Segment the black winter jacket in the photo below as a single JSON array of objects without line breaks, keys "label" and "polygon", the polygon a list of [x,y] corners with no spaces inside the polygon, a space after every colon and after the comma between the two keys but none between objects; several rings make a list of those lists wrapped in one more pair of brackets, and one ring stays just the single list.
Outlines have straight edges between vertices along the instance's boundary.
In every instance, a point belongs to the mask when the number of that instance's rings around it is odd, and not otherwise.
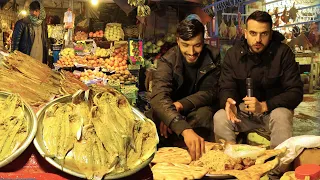
[{"label": "black winter jacket", "polygon": [[303,84],[301,80],[298,65],[295,61],[295,56],[291,49],[286,44],[280,43],[284,39],[283,35],[275,31],[274,30],[272,39],[266,50],[259,55],[250,53],[248,47],[246,40],[245,40],[229,49],[227,52],[223,62],[220,80],[220,107],[224,109],[227,98],[232,98],[236,101],[238,106],[244,100],[242,100],[246,95],[246,78],[250,76],[253,80],[253,96],[257,98],[260,102],[266,101],[269,112],[278,107],[284,107],[292,110],[297,107],[303,98]]},{"label": "black winter jacket", "polygon": [[[30,17],[25,17],[25,18],[18,20],[15,25],[12,38],[12,51],[17,50],[25,54],[30,55],[32,46],[34,41],[35,34],[32,23],[31,22],[29,18]],[[46,64],[47,64],[48,54],[48,37],[47,26],[45,21],[44,20],[41,26],[42,26],[42,33],[43,53],[43,58],[42,62]]]},{"label": "black winter jacket", "polygon": [[[175,97],[177,91],[182,85],[184,80],[182,71],[183,69],[182,55],[178,46],[172,48],[159,60],[157,69],[153,75],[153,83],[151,98],[151,106],[154,114],[178,135],[189,125],[176,110],[173,102],[178,100]],[[205,106],[211,106],[216,99],[218,91],[218,82],[220,74],[220,57],[219,50],[205,44],[203,51],[208,53],[210,58],[205,58],[199,70],[199,75],[196,81],[196,90],[197,92],[179,100],[179,102],[190,103],[192,108],[194,109]]]}]

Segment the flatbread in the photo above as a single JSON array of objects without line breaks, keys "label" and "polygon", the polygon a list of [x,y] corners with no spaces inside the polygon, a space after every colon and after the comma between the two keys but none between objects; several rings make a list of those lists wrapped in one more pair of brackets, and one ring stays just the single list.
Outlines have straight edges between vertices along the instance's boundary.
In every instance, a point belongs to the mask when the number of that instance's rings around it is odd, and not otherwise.
[{"label": "flatbread", "polygon": [[223,146],[221,143],[217,143],[209,142],[205,141],[205,152],[207,152],[211,150],[223,150],[224,147]]},{"label": "flatbread", "polygon": [[216,172],[209,172],[209,174],[226,174],[234,176],[238,179],[241,180],[258,180],[266,173],[273,169],[277,166],[279,162],[279,158],[277,156],[274,160],[266,162],[267,163],[262,164],[254,165],[244,170],[228,170]]},{"label": "flatbread", "polygon": [[181,148],[175,147],[165,147],[158,149],[158,150],[155,154],[154,159],[153,157],[152,163],[162,163],[166,162],[169,163],[188,164],[192,161],[191,157],[188,152],[187,150]]},{"label": "flatbread", "polygon": [[197,179],[201,179],[208,171],[208,169],[201,167],[196,167],[183,164],[169,163],[158,163],[151,168],[153,175],[154,180],[174,180]]},{"label": "flatbread", "polygon": [[278,156],[283,153],[285,153],[287,149],[285,147],[281,149],[278,149],[266,150],[264,154],[261,156],[257,158],[255,163],[256,165],[260,164],[264,164],[266,160],[272,157]]}]

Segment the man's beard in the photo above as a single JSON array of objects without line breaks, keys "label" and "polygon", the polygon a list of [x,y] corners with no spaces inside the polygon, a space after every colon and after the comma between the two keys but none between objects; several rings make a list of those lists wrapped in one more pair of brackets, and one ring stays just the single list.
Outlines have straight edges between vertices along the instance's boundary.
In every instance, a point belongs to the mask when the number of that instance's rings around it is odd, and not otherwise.
[{"label": "man's beard", "polygon": [[249,47],[251,52],[254,53],[258,53],[258,54],[263,52],[265,48],[265,45],[261,43],[256,43],[250,46]]}]

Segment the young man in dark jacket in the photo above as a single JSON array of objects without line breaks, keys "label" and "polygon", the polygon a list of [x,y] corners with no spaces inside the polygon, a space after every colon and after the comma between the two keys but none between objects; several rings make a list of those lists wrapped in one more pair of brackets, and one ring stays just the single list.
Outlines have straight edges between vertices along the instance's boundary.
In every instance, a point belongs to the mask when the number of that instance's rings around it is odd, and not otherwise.
[{"label": "young man in dark jacket", "polygon": [[46,14],[42,5],[38,1],[34,1],[30,3],[29,8],[30,14],[26,17],[17,21],[13,32],[12,41],[12,51],[17,50],[29,55],[34,58],[47,64],[48,52],[48,35],[46,21],[45,23]]},{"label": "young man in dark jacket", "polygon": [[202,132],[208,132],[205,136],[209,136],[210,132],[213,132],[212,125],[212,118],[213,114],[211,106],[216,99],[218,88],[218,80],[220,73],[220,57],[218,49],[212,47],[204,44],[204,27],[197,15],[190,15],[178,25],[177,32],[177,40],[178,46],[172,48],[162,57],[158,63],[158,67],[153,78],[153,84],[151,98],[151,105],[153,112],[153,118],[156,123],[161,135],[166,138],[174,136],[173,132],[179,136],[182,135],[192,157],[192,159],[199,159],[204,150],[204,137],[201,137]]},{"label": "young man in dark jacket", "polygon": [[[220,138],[231,142],[235,142],[236,138],[234,131],[240,132],[244,132],[256,129],[263,129],[266,135],[271,141],[271,148],[273,148],[292,136],[292,129],[293,111],[303,99],[303,84],[300,78],[298,66],[295,60],[295,56],[291,49],[285,44],[280,42],[285,38],[279,33],[272,30],[272,21],[271,17],[268,13],[261,11],[256,11],[249,16],[246,22],[245,39],[242,43],[236,45],[228,50],[222,66],[220,81],[220,105],[222,109],[217,112],[214,116],[214,130],[216,137],[216,141]],[[248,97],[246,83],[247,77],[252,79],[252,87],[248,86],[253,91],[252,97]]]}]

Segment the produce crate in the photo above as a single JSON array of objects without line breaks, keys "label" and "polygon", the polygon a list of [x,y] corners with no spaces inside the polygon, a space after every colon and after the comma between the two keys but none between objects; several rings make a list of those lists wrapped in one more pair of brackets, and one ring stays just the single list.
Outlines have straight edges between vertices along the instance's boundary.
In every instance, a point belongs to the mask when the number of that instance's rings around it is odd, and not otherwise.
[{"label": "produce crate", "polygon": [[128,48],[128,52],[130,64],[136,65],[142,65],[144,64],[143,51],[143,40],[141,39],[130,39],[132,38],[128,39],[128,43],[129,47]]},{"label": "produce crate", "polygon": [[120,92],[124,94],[123,95],[127,98],[131,105],[136,105],[136,103],[138,96],[138,88],[134,85],[126,85],[122,88],[121,88]]}]

